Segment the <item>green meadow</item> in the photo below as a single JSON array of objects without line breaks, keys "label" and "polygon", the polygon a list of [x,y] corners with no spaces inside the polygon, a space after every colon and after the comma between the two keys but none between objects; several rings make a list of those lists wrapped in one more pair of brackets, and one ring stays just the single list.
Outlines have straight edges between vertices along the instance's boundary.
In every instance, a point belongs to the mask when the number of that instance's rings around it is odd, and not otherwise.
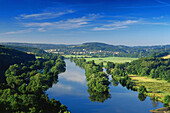
[{"label": "green meadow", "polygon": [[134,60],[137,60],[138,58],[122,57],[111,57],[97,58],[92,58],[91,56],[85,55],[64,55],[65,58],[75,57],[84,58],[87,60],[85,61],[90,61],[94,60],[96,64],[100,64],[98,63],[103,62],[104,64],[105,66],[107,62],[121,63],[130,62]]},{"label": "green meadow", "polygon": [[169,59],[170,57],[170,55],[165,56],[162,58],[166,59]]},{"label": "green meadow", "polygon": [[99,64],[97,63],[103,62],[104,64],[104,65],[108,62],[121,63],[130,62],[134,60],[137,60],[139,58],[135,58],[123,57],[106,57],[104,58],[86,58],[85,57],[86,61],[90,61],[94,60],[95,62],[95,63]]},{"label": "green meadow", "polygon": [[86,55],[62,55],[66,58],[75,57],[83,58],[87,57],[90,58],[92,56]]}]

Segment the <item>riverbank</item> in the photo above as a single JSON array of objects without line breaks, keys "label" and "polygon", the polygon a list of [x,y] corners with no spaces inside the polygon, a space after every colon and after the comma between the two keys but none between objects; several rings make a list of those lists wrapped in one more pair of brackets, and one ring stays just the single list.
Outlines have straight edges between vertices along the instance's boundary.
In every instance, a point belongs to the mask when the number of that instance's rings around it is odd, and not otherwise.
[{"label": "riverbank", "polygon": [[135,75],[129,75],[129,76],[136,85],[133,87],[137,88],[142,85],[145,86],[148,92],[146,93],[147,95],[148,96],[153,98],[159,101],[163,102],[165,96],[169,94],[170,94],[170,83],[166,82],[168,81],[162,80],[152,79],[148,77],[144,77]]},{"label": "riverbank", "polygon": [[170,107],[165,107],[163,108],[156,109],[154,110],[150,110],[151,113],[170,113]]}]

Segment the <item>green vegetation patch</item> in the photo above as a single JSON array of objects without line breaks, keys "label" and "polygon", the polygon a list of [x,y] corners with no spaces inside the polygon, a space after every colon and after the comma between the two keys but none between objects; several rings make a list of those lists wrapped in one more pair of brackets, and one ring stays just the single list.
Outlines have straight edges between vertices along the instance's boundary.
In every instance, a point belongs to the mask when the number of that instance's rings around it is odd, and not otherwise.
[{"label": "green vegetation patch", "polygon": [[139,58],[135,58],[123,57],[106,57],[104,58],[86,58],[85,57],[86,61],[90,61],[94,60],[96,64],[98,64],[102,62],[103,62],[105,66],[107,62],[121,63],[130,62],[134,60],[137,60]]},{"label": "green vegetation patch", "polygon": [[133,75],[129,75],[129,76],[132,80],[132,81],[136,83],[136,87],[138,87],[142,85],[146,87],[148,92],[147,95],[152,97],[154,96],[159,98],[158,100],[162,101],[163,103],[163,100],[166,95],[170,95],[170,83],[166,82],[168,81],[162,80],[152,79],[148,77],[144,77]]},{"label": "green vegetation patch", "polygon": [[66,58],[76,57],[79,58],[91,58],[91,56],[87,55],[62,55]]},{"label": "green vegetation patch", "polygon": [[169,59],[170,57],[170,55],[165,56],[162,58],[166,59]]}]

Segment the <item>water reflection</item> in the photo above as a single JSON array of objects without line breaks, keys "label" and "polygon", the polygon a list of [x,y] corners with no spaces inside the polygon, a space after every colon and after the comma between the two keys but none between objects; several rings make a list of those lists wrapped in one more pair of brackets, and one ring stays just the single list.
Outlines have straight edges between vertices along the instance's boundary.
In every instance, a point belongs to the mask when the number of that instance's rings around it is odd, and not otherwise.
[{"label": "water reflection", "polygon": [[86,83],[85,76],[84,76],[80,73],[69,71],[65,72],[67,73],[60,74],[60,79],[66,79],[68,81],[77,82],[83,84],[85,84]]},{"label": "water reflection", "polygon": [[147,96],[144,94],[140,94],[139,93],[138,98],[140,101],[145,101],[145,100]]},{"label": "water reflection", "polygon": [[[150,99],[150,98],[143,95],[138,95],[138,92],[136,92],[129,90],[128,91],[126,87],[123,87],[119,84],[117,80],[113,80],[113,82],[110,86],[110,88],[111,92],[107,93],[98,93],[93,91],[87,87],[86,82],[85,75],[85,71],[69,61],[70,60],[66,60],[66,66],[67,64],[66,72],[62,74],[59,75],[59,81],[58,83],[53,85],[51,89],[50,87],[46,92],[50,98],[54,98],[61,101],[64,105],[65,104],[72,113],[106,113],[104,112],[111,113],[149,113],[149,110],[163,107],[163,104],[159,102],[155,102],[151,100]],[[112,80],[109,76],[109,80]]]},{"label": "water reflection", "polygon": [[57,96],[70,95],[82,96],[86,95],[87,88],[83,86],[86,86],[86,79],[84,75],[82,75],[86,72],[82,69],[81,69],[73,63],[69,62],[69,60],[64,61],[66,62],[66,71],[58,76],[59,78],[59,82],[57,84],[53,84],[52,88],[50,88],[47,90],[47,94],[50,94],[50,96],[55,96],[53,97]]},{"label": "water reflection", "polygon": [[59,79],[61,80],[64,79],[68,81],[77,82],[82,84],[86,84],[86,79],[84,75],[85,71],[83,70],[78,69],[81,68],[75,65],[75,64],[70,62],[66,60],[66,66],[67,64],[66,68],[66,72],[59,75]]},{"label": "water reflection", "polygon": [[98,92],[94,91],[90,88],[87,90],[90,96],[89,95],[89,99],[93,102],[101,102],[102,103],[109,98],[111,98],[111,96],[109,92]]}]

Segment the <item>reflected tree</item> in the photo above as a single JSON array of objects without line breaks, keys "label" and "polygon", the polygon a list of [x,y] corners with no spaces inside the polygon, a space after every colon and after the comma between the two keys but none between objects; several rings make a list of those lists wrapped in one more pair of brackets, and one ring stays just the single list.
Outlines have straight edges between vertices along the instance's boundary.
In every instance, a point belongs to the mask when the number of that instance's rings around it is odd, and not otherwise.
[{"label": "reflected tree", "polygon": [[113,86],[118,86],[119,82],[118,81],[115,77],[112,78]]},{"label": "reflected tree", "polygon": [[89,96],[90,94],[89,99],[93,102],[101,102],[102,103],[109,98],[111,98],[111,96],[108,91],[104,92],[99,92],[95,91],[90,88],[88,90]]},{"label": "reflected tree", "polygon": [[144,94],[140,94],[139,93],[138,98],[140,101],[145,101],[145,100],[147,96]]}]

